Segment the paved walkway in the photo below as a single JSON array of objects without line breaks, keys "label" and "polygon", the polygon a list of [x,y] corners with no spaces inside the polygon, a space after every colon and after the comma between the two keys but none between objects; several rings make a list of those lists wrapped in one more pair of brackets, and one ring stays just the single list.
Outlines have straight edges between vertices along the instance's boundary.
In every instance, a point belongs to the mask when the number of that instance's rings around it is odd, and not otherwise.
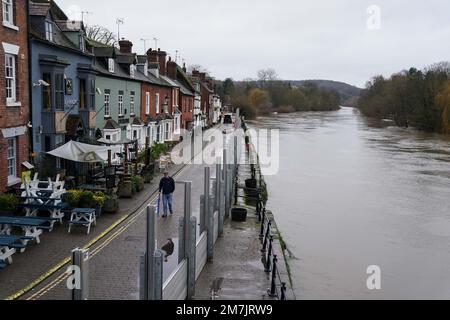
[{"label": "paved walkway", "polygon": [[[32,247],[24,255],[17,255],[13,265],[0,273],[0,297],[5,298],[29,286],[32,281],[48,273],[53,273],[50,277],[19,298],[24,299],[32,299],[61,300],[70,299],[71,292],[66,287],[67,276],[65,272],[70,253],[73,248],[89,246],[91,257],[89,267],[90,291],[90,298],[100,300],[131,300],[139,298],[139,256],[145,249],[146,222],[145,209],[148,203],[154,203],[157,197],[156,192],[160,177],[154,179],[154,183],[147,185],[145,190],[132,200],[121,200],[121,213],[117,215],[104,215],[99,220],[99,224],[90,236],[86,236],[85,229],[68,235],[66,226],[56,228],[54,232],[44,235],[41,245]],[[177,184],[177,189],[174,195],[174,216],[166,219],[160,218],[158,222],[158,246],[165,244],[168,238],[172,238],[176,244],[175,252],[168,260],[164,266],[164,275],[166,279],[177,266],[178,252],[178,228],[179,218],[183,216],[183,206],[184,192],[182,186]],[[190,165],[186,166],[175,166],[172,170],[176,181],[192,181],[192,202],[193,215],[199,217],[199,202],[204,186],[204,167],[199,165]],[[212,176],[215,175],[215,168],[211,168]],[[91,242],[97,240],[96,244]]]}]

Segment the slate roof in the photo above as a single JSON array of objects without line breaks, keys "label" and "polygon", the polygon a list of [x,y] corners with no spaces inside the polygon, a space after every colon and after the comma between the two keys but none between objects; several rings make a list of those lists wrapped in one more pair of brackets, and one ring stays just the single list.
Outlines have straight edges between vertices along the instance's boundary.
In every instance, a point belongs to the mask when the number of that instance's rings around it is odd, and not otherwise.
[{"label": "slate roof", "polygon": [[138,117],[134,117],[132,122],[131,124],[136,126],[140,126],[144,124]]},{"label": "slate roof", "polygon": [[108,119],[110,120],[107,120],[105,124],[104,129],[110,130],[114,130],[121,129],[121,128],[118,123],[114,120],[112,119]]},{"label": "slate roof", "polygon": [[29,10],[29,14],[32,16],[42,16],[46,17],[48,14],[49,9],[50,11],[50,3],[39,3],[31,2],[30,0]]}]

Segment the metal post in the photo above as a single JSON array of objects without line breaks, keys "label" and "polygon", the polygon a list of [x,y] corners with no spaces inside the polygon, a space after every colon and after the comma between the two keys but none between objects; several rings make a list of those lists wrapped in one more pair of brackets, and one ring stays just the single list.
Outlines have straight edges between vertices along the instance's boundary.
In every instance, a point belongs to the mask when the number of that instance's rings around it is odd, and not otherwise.
[{"label": "metal post", "polygon": [[216,179],[215,183],[216,187],[215,191],[215,210],[218,210],[220,205],[220,191],[221,173],[221,168],[220,159],[219,157],[216,166]]},{"label": "metal post", "polygon": [[262,253],[266,252],[267,248],[268,241],[270,234],[271,228],[271,224],[273,223],[269,219],[266,231],[264,238],[263,247],[261,251]]},{"label": "metal post", "polygon": [[[210,202],[210,196],[209,198],[210,192],[210,188],[211,178],[210,167],[206,166],[204,170],[204,202],[205,214],[207,211],[205,210],[209,210]],[[201,226],[205,227],[205,220],[201,220],[200,222]],[[199,231],[203,232],[204,228]]]},{"label": "metal post", "polygon": [[195,216],[190,218],[188,237],[189,235],[189,241],[187,242],[188,254],[187,256],[188,260],[188,295],[187,299],[189,300],[192,299],[195,294],[196,270],[196,238],[197,234],[196,230],[197,224],[197,220]]},{"label": "metal post", "polygon": [[184,260],[186,256],[185,255],[186,251],[185,246],[185,218],[180,216],[179,223],[178,231],[179,239],[178,262],[179,263],[180,263]]},{"label": "metal post", "polygon": [[153,300],[157,300],[159,301],[163,299],[163,259],[164,253],[160,250],[156,250],[153,256],[154,270],[153,278],[154,276],[154,296]]},{"label": "metal post", "polygon": [[200,197],[200,234],[202,234],[206,229],[206,225],[208,217],[209,210],[207,208],[205,204],[205,197],[206,196],[202,195]]},{"label": "metal post", "polygon": [[88,300],[89,294],[89,261],[88,263],[89,257],[89,250],[85,249],[81,249],[77,248],[72,251],[72,266],[76,267],[74,271],[74,276],[80,278],[76,279],[76,283],[77,282],[74,289],[72,291],[72,300]]},{"label": "metal post", "polygon": [[146,271],[147,267],[147,259],[146,254],[144,251],[140,256],[140,292],[139,290],[140,296],[140,300],[148,300],[148,290],[147,285],[148,283]]},{"label": "metal post", "polygon": [[266,219],[266,211],[264,208],[261,222],[260,235],[261,236],[259,236],[261,240],[264,238],[264,230]]},{"label": "metal post", "polygon": [[215,212],[213,204],[213,198],[214,197],[210,196],[210,206],[207,210],[208,214],[207,213],[208,220],[208,224],[207,245],[207,257],[210,262],[213,260],[214,252],[214,242],[215,236],[214,232],[215,228],[214,223],[214,214]]},{"label": "metal post", "polygon": [[271,259],[273,248],[273,243],[274,239],[273,236],[270,236],[269,246],[268,253],[266,257],[266,264],[265,271],[266,273],[270,273],[271,269],[270,264],[271,266]]},{"label": "metal post", "polygon": [[229,206],[229,167],[227,161],[227,151],[228,150],[224,149],[224,157],[223,155],[224,161],[224,183],[225,203],[224,201],[225,207],[225,217],[228,218],[229,214],[228,214],[230,209]]},{"label": "metal post", "polygon": [[274,255],[273,260],[272,272],[271,283],[271,287],[268,292],[269,296],[272,297],[277,297],[276,286],[277,267],[277,257],[278,256]]},{"label": "metal post", "polygon": [[184,232],[185,242],[185,258],[189,258],[189,242],[190,224],[191,214],[192,216],[191,196],[192,182],[185,182],[185,190],[184,217],[184,224],[185,228]]},{"label": "metal post", "polygon": [[147,296],[148,300],[154,300],[154,286],[155,288],[153,273],[154,275],[154,265],[153,256],[156,249],[156,210],[155,206],[147,206],[147,232],[146,247],[147,267],[146,271],[147,287]]},{"label": "metal post", "polygon": [[219,197],[218,201],[219,205],[219,225],[218,230],[219,236],[223,235],[224,226],[225,212],[225,192],[224,194],[225,189],[225,185],[224,181],[222,177],[220,177],[219,182]]}]

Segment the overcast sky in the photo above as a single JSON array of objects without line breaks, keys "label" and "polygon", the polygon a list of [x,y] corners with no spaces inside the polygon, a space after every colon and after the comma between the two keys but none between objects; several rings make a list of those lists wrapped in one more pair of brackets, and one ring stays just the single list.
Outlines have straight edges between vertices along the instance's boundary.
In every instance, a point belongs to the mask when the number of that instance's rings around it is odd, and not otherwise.
[{"label": "overcast sky", "polygon": [[[124,18],[125,23],[121,28],[121,35],[135,43],[135,52],[144,53],[142,38],[160,38],[157,46],[175,56],[176,49],[188,65],[199,64],[207,68],[213,76],[219,79],[230,77],[234,79],[255,78],[258,70],[269,67],[274,68],[281,79],[328,79],[342,81],[362,87],[373,76],[379,74],[388,75],[412,66],[420,68],[436,62],[450,60],[450,0],[442,0],[297,0],[165,0],[161,1],[143,0],[56,0],[62,9],[72,14],[76,7],[93,13],[85,16],[87,24],[100,24],[117,32],[116,17]],[[372,5],[377,5],[381,10],[379,26],[376,11],[367,12]],[[154,42],[150,40],[146,47],[154,46]]]}]

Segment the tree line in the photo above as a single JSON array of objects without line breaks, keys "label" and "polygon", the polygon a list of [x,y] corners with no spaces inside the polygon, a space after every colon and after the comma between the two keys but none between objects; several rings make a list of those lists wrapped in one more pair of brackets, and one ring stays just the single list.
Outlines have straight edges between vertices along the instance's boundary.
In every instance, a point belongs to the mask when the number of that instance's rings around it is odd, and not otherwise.
[{"label": "tree line", "polygon": [[366,88],[362,93],[356,105],[365,115],[381,119],[389,119],[395,121],[396,125],[403,127],[414,127],[421,130],[432,132],[450,133],[450,63],[446,62],[443,62],[433,65],[421,70],[414,68],[394,74],[388,78],[381,76],[377,76],[367,83]]},{"label": "tree line", "polygon": [[282,113],[287,113],[305,111],[330,111],[339,109],[341,100],[340,96],[337,92],[318,87],[315,83],[307,82],[300,86],[295,86],[288,82],[279,79],[276,73],[273,69],[265,69],[258,71],[258,79],[247,79],[243,81],[234,81],[230,78],[217,82],[217,91],[224,99],[226,104],[230,104],[240,108],[242,113],[249,119],[262,115],[270,114],[275,112]]}]

